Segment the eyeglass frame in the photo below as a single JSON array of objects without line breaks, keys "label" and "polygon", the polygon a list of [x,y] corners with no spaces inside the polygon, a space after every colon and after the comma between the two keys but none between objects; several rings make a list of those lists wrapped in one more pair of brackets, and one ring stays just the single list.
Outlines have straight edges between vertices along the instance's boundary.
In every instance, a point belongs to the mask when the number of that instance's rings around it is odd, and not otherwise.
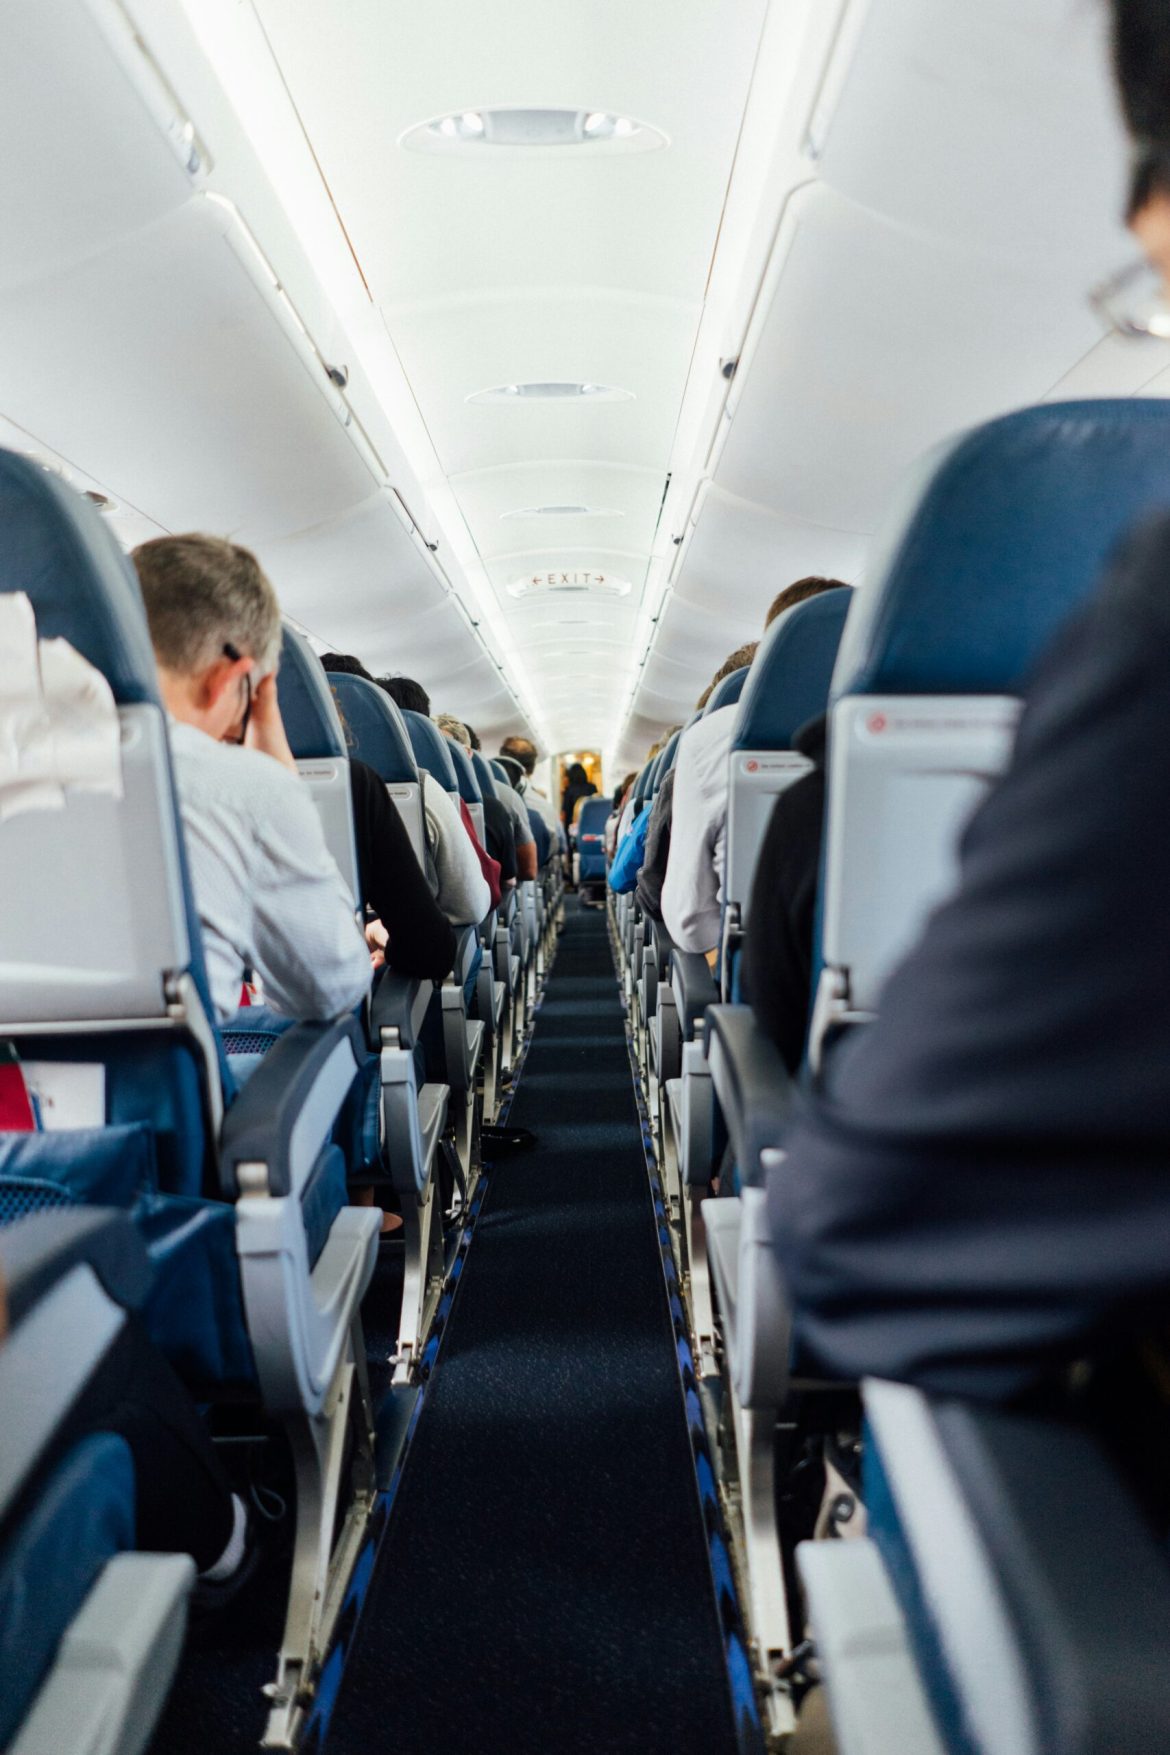
[{"label": "eyeglass frame", "polygon": [[[1157,188],[1170,193],[1170,148],[1147,138],[1137,138],[1131,153],[1127,198],[1124,214],[1127,225],[1145,207]],[[1158,272],[1143,256],[1116,272],[1089,292],[1088,301],[1092,309],[1107,322],[1113,332],[1127,339],[1168,339],[1132,320],[1114,313],[1110,303],[1142,274]]]},{"label": "eyeglass frame", "polygon": [[[243,672],[246,694],[246,701],[240,733],[236,738],[223,740],[240,747],[245,744],[254,702],[250,672]],[[239,662],[245,657],[232,642],[224,642],[223,655],[233,662]]]}]

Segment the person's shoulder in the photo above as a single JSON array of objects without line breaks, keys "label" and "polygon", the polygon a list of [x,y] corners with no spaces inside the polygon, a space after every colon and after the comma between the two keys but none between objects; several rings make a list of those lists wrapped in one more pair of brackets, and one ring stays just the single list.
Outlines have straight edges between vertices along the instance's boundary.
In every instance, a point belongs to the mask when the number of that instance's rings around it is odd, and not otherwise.
[{"label": "person's shoulder", "polygon": [[1170,629],[1170,514],[1160,513],[1145,520],[1132,531],[1123,544],[1110,571],[1100,602],[1103,608],[1157,623],[1161,627]]},{"label": "person's shoulder", "polygon": [[298,812],[309,799],[297,776],[272,757],[252,749],[221,743],[192,727],[177,724],[171,728],[172,750],[179,774],[181,789],[244,810],[260,818],[281,812]]}]

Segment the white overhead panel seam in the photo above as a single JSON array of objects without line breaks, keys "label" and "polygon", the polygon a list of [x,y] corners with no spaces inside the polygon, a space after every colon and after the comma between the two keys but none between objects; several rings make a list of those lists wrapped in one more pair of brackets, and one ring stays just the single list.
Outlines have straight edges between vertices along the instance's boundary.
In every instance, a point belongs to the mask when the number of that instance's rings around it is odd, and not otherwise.
[{"label": "white overhead panel seam", "polygon": [[[762,269],[757,278],[738,341],[730,335],[724,347],[720,382],[701,391],[706,405],[697,416],[696,448],[702,444],[702,432],[709,434],[696,465],[695,452],[680,468],[672,454],[672,484],[678,482],[677,498],[689,486],[690,492],[680,532],[668,535],[669,549],[660,543],[650,565],[670,559],[653,608],[638,628],[633,646],[646,642],[633,674],[615,737],[615,748],[620,748],[634,714],[647,663],[653,652],[662,616],[682,566],[734,412],[736,383],[749,362],[776,291],[796,225],[788,218],[793,197],[817,181],[815,170],[787,187],[777,211]],[[824,108],[826,125],[831,106],[845,79],[869,0],[839,0],[827,47],[823,48],[821,71],[805,111],[808,120],[801,130],[801,154],[815,161],[810,138],[814,119]],[[695,396],[694,373],[703,339],[701,319],[676,426],[676,440],[683,427],[688,401]],[[724,212],[728,203],[747,117],[747,105],[729,176]],[[708,295],[716,276],[722,225],[712,255],[707,285]],[[763,33],[749,92],[755,91],[763,48]]]},{"label": "white overhead panel seam", "polygon": [[[376,446],[343,390],[349,373],[331,362],[315,341],[272,263],[240,209],[229,196],[204,186],[215,161],[176,89],[121,0],[87,0],[88,7],[118,62],[191,181],[194,191],[228,214],[227,241],[282,328],[284,334],[379,489],[386,494],[446,595],[451,599],[524,718],[539,732],[542,725],[523,688],[491,649],[479,625],[399,495]],[[359,277],[362,269],[353,257]]]}]

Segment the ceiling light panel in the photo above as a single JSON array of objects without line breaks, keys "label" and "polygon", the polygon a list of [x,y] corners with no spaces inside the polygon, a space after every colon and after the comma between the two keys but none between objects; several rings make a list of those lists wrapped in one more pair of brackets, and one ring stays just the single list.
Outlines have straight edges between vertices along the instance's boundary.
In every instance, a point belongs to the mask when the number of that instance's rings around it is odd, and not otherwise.
[{"label": "ceiling light panel", "polygon": [[523,404],[558,402],[595,403],[632,401],[633,392],[614,386],[590,382],[556,381],[510,383],[474,392],[466,397],[466,402],[474,404],[499,404],[515,406]]},{"label": "ceiling light panel", "polygon": [[525,153],[577,149],[592,155],[650,152],[669,144],[665,132],[646,122],[611,111],[585,108],[501,106],[463,109],[408,126],[399,136],[399,144],[410,151],[447,156],[454,154]]}]

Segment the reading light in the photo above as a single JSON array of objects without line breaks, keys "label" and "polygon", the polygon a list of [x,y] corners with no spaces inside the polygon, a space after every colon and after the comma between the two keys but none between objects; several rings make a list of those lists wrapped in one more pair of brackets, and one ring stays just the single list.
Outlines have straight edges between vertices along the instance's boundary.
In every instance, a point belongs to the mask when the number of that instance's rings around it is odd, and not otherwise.
[{"label": "reading light", "polygon": [[625,514],[618,509],[580,505],[572,505],[550,504],[541,506],[516,508],[500,514],[501,520],[537,517],[541,518],[596,517],[620,517]]},{"label": "reading light", "polygon": [[399,138],[399,144],[410,150],[441,153],[490,147],[515,149],[585,147],[593,151],[648,151],[670,144],[664,132],[645,122],[612,112],[558,107],[504,107],[459,110],[410,126]]},{"label": "reading light", "polygon": [[563,381],[532,381],[506,384],[468,394],[467,402],[476,404],[522,400],[537,401],[558,401],[587,400],[593,402],[616,402],[634,399],[633,393],[619,387],[587,382]]}]

